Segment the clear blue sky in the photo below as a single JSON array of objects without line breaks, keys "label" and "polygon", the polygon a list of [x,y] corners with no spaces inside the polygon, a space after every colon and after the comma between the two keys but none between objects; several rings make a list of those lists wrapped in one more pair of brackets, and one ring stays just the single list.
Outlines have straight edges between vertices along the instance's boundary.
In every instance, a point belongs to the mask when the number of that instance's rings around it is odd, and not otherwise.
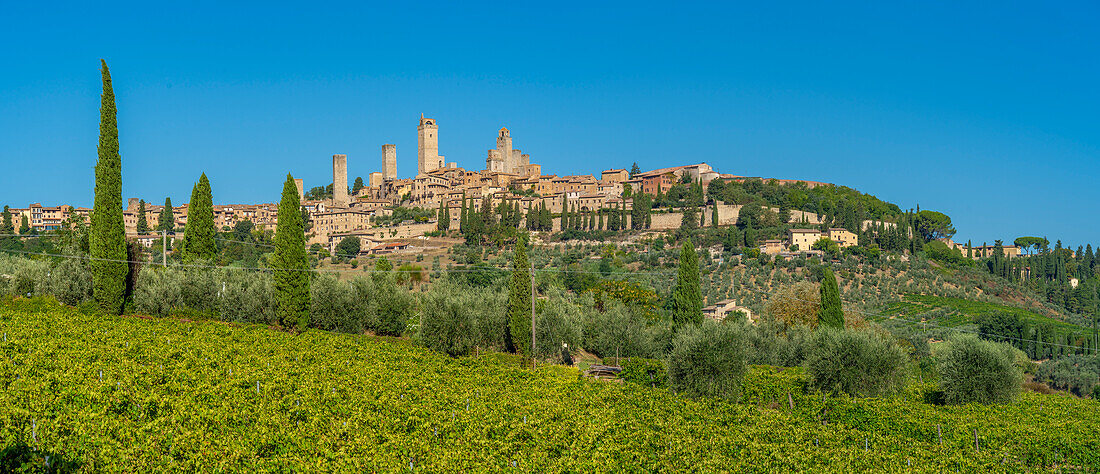
[{"label": "clear blue sky", "polygon": [[108,59],[118,100],[125,197],[185,202],[201,171],[211,177],[216,203],[276,201],[287,171],[313,186],[331,182],[331,154],[347,153],[351,178],[380,168],[382,143],[397,144],[400,176],[415,174],[417,119],[422,112],[440,122],[440,152],[463,167],[479,170],[500,126],[511,128],[514,142],[549,174],[592,173],[637,162],[645,169],[703,161],[726,173],[821,180],[848,185],[904,206],[940,210],[953,216],[960,240],[990,241],[1037,233],[1074,243],[1100,243],[1096,180],[1100,177],[1100,39],[1097,3],[990,3],[975,8],[956,2],[871,2],[861,5],[832,2],[753,2],[736,6],[683,2],[586,2],[539,9],[516,3],[422,2],[371,4],[191,2],[172,8],[153,1],[120,4],[8,2],[0,19],[0,150],[1,202],[91,205],[100,89],[98,58]]}]

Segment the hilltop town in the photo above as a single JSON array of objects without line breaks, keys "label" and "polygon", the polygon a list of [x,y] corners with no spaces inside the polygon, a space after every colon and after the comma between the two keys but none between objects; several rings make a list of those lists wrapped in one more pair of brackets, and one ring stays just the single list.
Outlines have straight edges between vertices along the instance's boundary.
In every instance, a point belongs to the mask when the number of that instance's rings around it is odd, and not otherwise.
[{"label": "hilltop town", "polygon": [[[541,165],[531,162],[531,156],[514,147],[509,129],[499,129],[494,148],[488,150],[484,170],[468,170],[446,160],[440,153],[439,122],[421,115],[417,127],[417,172],[414,178],[398,178],[398,154],[395,144],[381,145],[381,170],[369,173],[367,180],[359,178],[350,186],[347,171],[348,155],[332,155],[332,184],[308,189],[302,179],[296,179],[300,200],[311,224],[306,244],[319,244],[332,253],[340,239],[351,236],[362,239],[365,253],[387,241],[416,238],[436,230],[441,214],[451,217],[451,228],[458,229],[462,204],[468,199],[472,208],[479,211],[485,198],[495,204],[503,202],[517,206],[525,214],[533,209],[545,209],[556,216],[551,219],[553,231],[561,230],[561,215],[564,210],[587,213],[616,209],[632,210],[634,197],[643,192],[653,198],[681,183],[698,183],[705,192],[713,179],[742,182],[759,178],[721,173],[706,163],[686,164],[652,170],[605,169],[596,174],[544,174]],[[188,202],[172,207],[173,224],[164,225],[160,222],[164,207],[143,199],[129,198],[123,214],[127,234],[149,246],[164,236],[139,228],[140,215],[144,209],[146,228],[172,230],[187,226]],[[36,202],[25,208],[8,208],[16,223],[25,220],[28,226],[19,226],[19,233],[54,231],[71,218],[90,222],[90,208],[65,205],[45,206]],[[815,241],[827,237],[843,247],[856,245],[856,234],[847,229],[789,229],[785,238],[759,241],[759,251],[773,255],[799,249],[806,253]],[[242,221],[250,221],[257,229],[275,231],[277,203],[257,204],[215,204],[214,221],[217,228],[227,230]],[[716,213],[718,225],[735,225],[741,205],[717,203],[701,212],[705,223]],[[647,228],[658,230],[679,229],[683,217],[677,212],[669,212],[652,219]],[[819,227],[826,219],[816,213],[794,210],[791,222]],[[422,212],[418,218],[395,222],[388,218],[399,208],[427,211],[446,208],[446,214]],[[772,184],[804,186],[808,189],[832,184],[806,180],[768,179]],[[872,226],[875,221],[867,220],[863,226]]]}]

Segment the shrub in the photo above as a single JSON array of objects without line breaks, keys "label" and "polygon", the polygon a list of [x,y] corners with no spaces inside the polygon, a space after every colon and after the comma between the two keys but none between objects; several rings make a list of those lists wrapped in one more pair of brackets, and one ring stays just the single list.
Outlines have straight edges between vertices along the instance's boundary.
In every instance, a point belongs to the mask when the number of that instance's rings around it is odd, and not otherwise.
[{"label": "shrub", "polygon": [[626,382],[647,386],[664,388],[668,386],[668,376],[667,369],[664,362],[660,360],[649,359],[634,357],[630,357],[621,362],[622,371],[618,376]]},{"label": "shrub", "polygon": [[741,327],[734,325],[720,325],[706,320],[702,325],[684,326],[676,336],[668,361],[668,376],[670,387],[678,393],[691,397],[707,396],[729,399],[737,399],[740,393],[741,383],[747,368],[745,357],[744,336]]},{"label": "shrub", "polygon": [[965,334],[957,337],[945,343],[936,350],[937,368],[945,403],[952,404],[979,403],[986,404],[1007,402],[1013,400],[1019,392],[1023,376],[1021,370],[1015,366],[1016,355],[1014,349],[1006,344],[982,340],[973,335]]},{"label": "shrub", "polygon": [[66,259],[53,267],[50,272],[49,281],[49,293],[55,296],[57,300],[67,305],[76,306],[91,298],[92,284],[90,269],[81,261],[74,259]]},{"label": "shrub", "polygon": [[318,275],[313,278],[310,287],[310,319],[313,326],[322,330],[356,333],[362,332],[364,327],[360,299],[356,298],[350,284],[346,282],[342,282],[332,275]]},{"label": "shrub", "polygon": [[1035,375],[1036,379],[1045,383],[1057,389],[1070,391],[1076,395],[1081,396],[1092,393],[1100,377],[1100,355],[1071,355],[1047,361],[1039,365]]},{"label": "shrub", "polygon": [[[581,322],[583,318],[578,307],[559,294],[538,302],[536,310],[536,357],[561,361],[561,351],[563,342],[573,348],[580,346],[582,337]],[[530,338],[530,330],[524,335]]]},{"label": "shrub", "polygon": [[820,304],[820,293],[816,285],[809,282],[803,281],[782,288],[773,294],[765,306],[765,312],[791,326],[800,325],[805,325],[816,328]]},{"label": "shrub", "polygon": [[755,325],[743,323],[746,339],[746,360],[752,365],[767,365],[787,367],[796,367],[801,366],[805,359],[805,355],[809,341],[813,335],[812,329],[808,326],[802,325],[787,327],[784,322],[772,317],[765,317]]},{"label": "shrub", "polygon": [[482,302],[472,300],[471,295],[452,285],[443,283],[434,286],[422,297],[420,324],[420,342],[428,348],[456,357],[467,355],[479,340],[478,327],[474,313],[468,310]]},{"label": "shrub", "polygon": [[658,342],[658,337],[661,332],[659,325],[649,326],[643,313],[615,303],[607,303],[604,312],[595,311],[585,319],[582,344],[584,348],[600,357],[659,357],[663,355],[663,345]]},{"label": "shrub", "polygon": [[907,358],[905,352],[895,342],[868,330],[845,330],[823,327],[817,331],[809,342],[804,365],[812,387],[818,390],[867,397],[884,395],[899,391],[904,386]]},{"label": "shrub", "polygon": [[274,293],[271,273],[237,270],[230,270],[225,272],[222,281],[224,285],[220,295],[219,317],[224,321],[243,322],[273,325],[278,323],[275,308]]},{"label": "shrub", "polygon": [[377,315],[377,324],[372,328],[378,335],[399,336],[405,331],[409,318],[414,315],[415,297],[406,290],[398,287],[391,274],[379,274],[374,276],[373,294],[374,298],[370,302]]}]

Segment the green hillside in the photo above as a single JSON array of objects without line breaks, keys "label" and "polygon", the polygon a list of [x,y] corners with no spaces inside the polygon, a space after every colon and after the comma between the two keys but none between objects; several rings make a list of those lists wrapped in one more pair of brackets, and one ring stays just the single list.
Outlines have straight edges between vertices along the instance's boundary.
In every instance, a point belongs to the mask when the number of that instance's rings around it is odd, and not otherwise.
[{"label": "green hillside", "polygon": [[1050,325],[1059,334],[1073,333],[1092,330],[1087,328],[1049,317],[1027,310],[995,303],[948,297],[928,295],[906,294],[901,301],[891,303],[884,308],[884,314],[911,320],[919,320],[923,317],[931,324],[947,327],[973,326],[978,318],[995,313],[1006,313],[1018,316],[1032,325]]},{"label": "green hillside", "polygon": [[266,326],[90,315],[44,300],[7,299],[0,303],[0,386],[0,440],[7,469],[16,458],[91,472],[295,470],[414,471],[483,471],[492,470],[605,472],[640,471],[773,471],[794,468],[810,471],[890,470],[953,471],[1041,469],[1094,470],[1100,467],[1100,402],[1025,392],[1016,403],[996,406],[936,406],[923,401],[933,386],[914,383],[901,395],[886,399],[849,399],[807,394],[800,369],[752,368],[741,403],[685,399],[662,389],[582,379],[574,369],[552,365],[530,372],[503,355],[453,359],[401,341],[311,330],[299,336],[271,330]]}]

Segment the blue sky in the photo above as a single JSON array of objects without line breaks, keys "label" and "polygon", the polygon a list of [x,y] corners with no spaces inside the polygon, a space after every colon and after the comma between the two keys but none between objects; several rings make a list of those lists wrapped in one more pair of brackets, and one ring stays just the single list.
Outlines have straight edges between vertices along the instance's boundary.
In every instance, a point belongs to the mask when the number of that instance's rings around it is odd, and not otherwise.
[{"label": "blue sky", "polygon": [[199,1],[184,5],[9,2],[0,21],[0,150],[1,202],[90,205],[98,131],[99,57],[111,65],[118,102],[125,197],[185,202],[200,172],[209,174],[217,203],[276,201],[286,172],[305,179],[307,187],[331,182],[331,154],[347,153],[351,178],[381,168],[381,144],[396,143],[400,176],[416,173],[416,122],[421,112],[439,121],[441,154],[467,168],[480,169],[501,125],[511,129],[514,143],[551,174],[592,173],[637,162],[646,169],[703,161],[726,173],[821,180],[848,185],[907,207],[942,210],[954,218],[959,240],[990,241],[1037,233],[1072,243],[1100,243],[1095,180],[1100,176],[1100,60],[1099,7],[1094,3],[992,3],[968,6],[953,2],[761,2],[725,4],[678,2],[564,2],[543,9],[518,2],[240,3]]}]

